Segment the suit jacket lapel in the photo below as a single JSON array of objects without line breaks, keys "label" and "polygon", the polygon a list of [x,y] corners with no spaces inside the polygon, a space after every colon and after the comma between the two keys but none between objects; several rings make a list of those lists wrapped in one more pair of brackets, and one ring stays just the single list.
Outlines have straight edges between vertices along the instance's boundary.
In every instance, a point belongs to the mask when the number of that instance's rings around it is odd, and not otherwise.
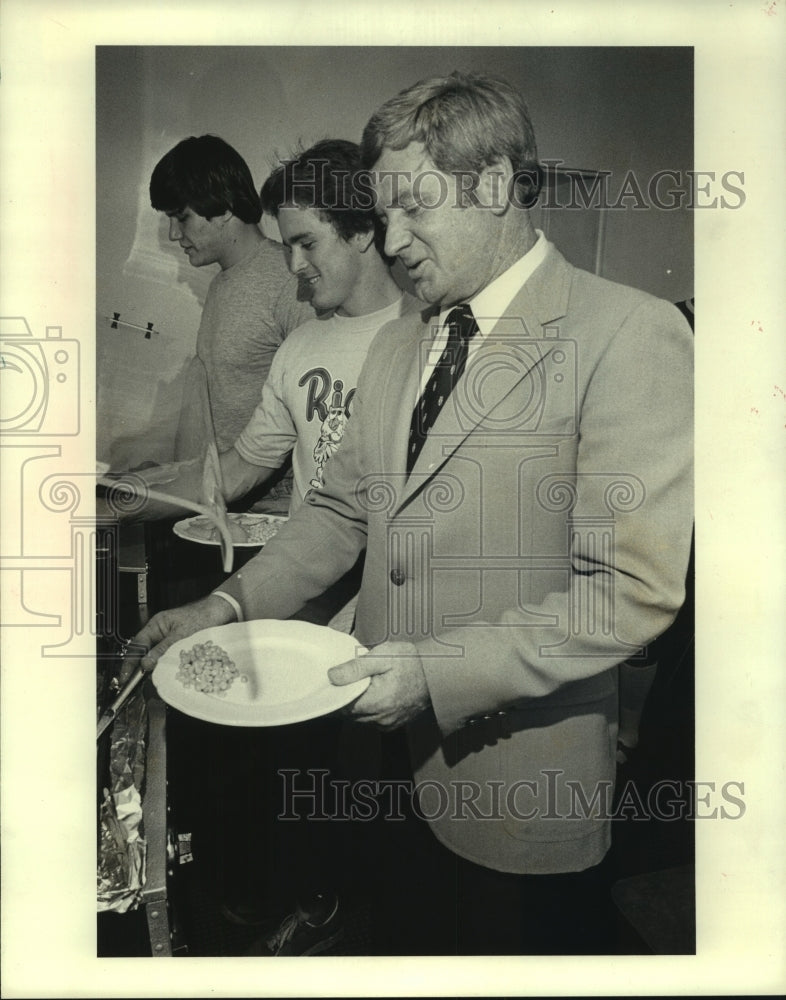
[{"label": "suit jacket lapel", "polygon": [[[549,353],[554,345],[543,328],[566,315],[573,269],[553,246],[549,246],[546,258],[520,290],[473,356],[426,440],[403,490],[397,490],[401,505],[408,502],[438,471],[472,431],[490,417],[499,406]],[[410,419],[404,419],[399,401],[399,416],[392,437],[389,468],[405,475],[406,449]],[[409,367],[400,400],[415,400],[418,395],[422,362],[420,354]],[[420,325],[414,347],[410,341],[408,349],[414,352],[422,350],[421,344],[431,339],[432,333],[427,323]]]},{"label": "suit jacket lapel", "polygon": [[[383,467],[386,474],[401,477],[402,483],[406,475],[406,455],[408,444],[411,410],[419,395],[424,355],[427,351],[433,335],[431,312],[412,315],[410,328],[396,334],[398,344],[388,372],[380,373],[384,379],[381,401],[379,430]],[[397,495],[401,496],[401,484],[396,483]]]}]

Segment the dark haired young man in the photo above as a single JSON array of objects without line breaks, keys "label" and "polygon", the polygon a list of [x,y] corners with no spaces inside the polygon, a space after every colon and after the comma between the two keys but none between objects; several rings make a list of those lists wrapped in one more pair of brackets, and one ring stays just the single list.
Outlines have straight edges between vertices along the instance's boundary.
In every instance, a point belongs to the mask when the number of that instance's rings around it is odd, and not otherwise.
[{"label": "dark haired young man", "polygon": [[349,416],[360,370],[371,342],[383,325],[420,306],[415,298],[403,293],[391,274],[389,261],[380,251],[384,238],[370,200],[364,200],[357,178],[361,171],[359,147],[350,141],[333,139],[320,142],[278,167],[265,182],[261,194],[263,209],[276,217],[291,269],[318,314],[291,334],[276,354],[257,409],[230,451],[221,455],[222,472],[228,501],[267,481],[292,453],[295,487],[290,510],[296,510],[310,490],[321,488],[325,463],[338,448]]},{"label": "dark haired young man", "polygon": [[[298,284],[289,272],[281,245],[263,235],[258,225],[263,212],[250,170],[240,153],[214,134],[183,139],[158,162],[150,178],[150,197],[153,208],[168,215],[170,240],[179,243],[193,267],[220,266],[207,291],[195,352],[206,368],[212,418],[219,451],[230,447],[256,407],[274,355],[289,332],[314,314],[307,302],[298,300]],[[184,410],[179,437],[188,433],[188,408]]]},{"label": "dark haired young man", "polygon": [[[212,200],[204,193],[206,184],[194,185],[185,155],[190,143],[199,143],[201,176],[210,180],[212,199],[226,186],[225,172],[207,168],[208,155],[220,141],[208,135],[199,140],[185,140],[159,163],[151,181],[151,197],[170,217],[170,238],[179,240],[195,267],[214,260],[223,266],[210,287],[197,347],[212,375],[210,390],[211,408],[217,399],[244,398],[243,385],[254,362],[251,357],[233,356],[241,371],[232,375],[228,364],[217,364],[218,327],[212,320],[241,319],[241,305],[251,297],[262,299],[250,284],[238,288],[234,274],[249,274],[263,255],[275,254],[299,288],[298,298],[310,301],[308,318],[285,338],[268,337],[272,349],[263,378],[252,379],[255,406],[230,440],[216,428],[225,500],[231,502],[263,491],[292,456],[295,488],[288,505],[293,513],[311,490],[321,488],[325,463],[337,449],[351,412],[358,376],[372,341],[383,325],[421,307],[417,299],[403,291],[391,274],[391,260],[383,254],[384,236],[361,165],[359,145],[346,140],[326,139],[281,164],[266,181],[256,205],[277,219],[284,248],[262,236],[255,224],[244,222],[233,210],[252,211],[252,199],[245,183],[241,204]],[[165,488],[172,496],[201,500],[201,466],[185,462]],[[173,209],[174,191],[183,191],[190,182],[192,202],[208,213],[227,205],[221,215],[202,216],[190,205]],[[148,501],[140,517],[158,516],[162,505]],[[239,246],[256,248],[235,263]],[[235,291],[234,310],[226,295]],[[223,345],[225,361],[231,344]]]}]

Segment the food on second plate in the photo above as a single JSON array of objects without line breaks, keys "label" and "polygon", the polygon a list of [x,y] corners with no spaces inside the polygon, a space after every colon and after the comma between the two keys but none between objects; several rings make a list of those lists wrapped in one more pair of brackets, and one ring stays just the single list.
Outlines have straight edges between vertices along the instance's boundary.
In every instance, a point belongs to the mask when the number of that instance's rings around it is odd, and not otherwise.
[{"label": "food on second plate", "polygon": [[187,523],[188,533],[194,538],[206,541],[210,541],[217,540],[219,536],[215,523],[207,518],[199,516],[192,519]]},{"label": "food on second plate", "polygon": [[[229,531],[234,544],[246,544],[263,545],[271,539],[278,531],[281,525],[281,521],[271,519],[264,515],[257,515],[237,514],[228,518]],[[206,541],[218,541],[220,537],[219,531],[213,522],[203,516],[192,518],[188,526],[188,533],[194,538]]]},{"label": "food on second plate", "polygon": [[[243,524],[235,520],[229,519],[228,522],[228,528],[233,544],[244,544],[247,540],[247,533]],[[216,527],[214,530],[214,537],[221,537]]]},{"label": "food on second plate", "polygon": [[194,687],[197,692],[224,695],[241,672],[226,652],[209,639],[204,643],[198,643],[189,650],[180,651],[180,663],[175,677],[187,688]]},{"label": "food on second plate", "polygon": [[263,519],[256,521],[249,521],[244,523],[244,527],[249,541],[259,545],[263,545],[273,537],[278,531],[280,527],[280,522]]}]

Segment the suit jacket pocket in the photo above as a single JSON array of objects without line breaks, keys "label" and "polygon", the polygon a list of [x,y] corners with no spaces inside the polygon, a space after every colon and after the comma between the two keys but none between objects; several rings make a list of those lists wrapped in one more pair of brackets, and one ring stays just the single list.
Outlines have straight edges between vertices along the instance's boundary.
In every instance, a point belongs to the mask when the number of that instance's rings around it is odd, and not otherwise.
[{"label": "suit jacket pocket", "polygon": [[510,737],[502,742],[500,757],[505,830],[512,837],[523,840],[551,842],[577,840],[591,835],[610,818],[614,786],[617,725],[616,696],[610,695],[603,699],[581,705],[515,710],[507,714]]}]

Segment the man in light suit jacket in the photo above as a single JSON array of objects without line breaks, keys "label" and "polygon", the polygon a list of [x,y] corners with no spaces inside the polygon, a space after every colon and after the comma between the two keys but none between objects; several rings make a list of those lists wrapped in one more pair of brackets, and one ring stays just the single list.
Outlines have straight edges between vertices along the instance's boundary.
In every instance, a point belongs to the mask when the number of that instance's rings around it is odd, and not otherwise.
[{"label": "man in light suit jacket", "polygon": [[[245,618],[287,618],[339,577],[367,550],[354,634],[370,652],[329,671],[334,685],[370,677],[369,687],[348,710],[359,723],[406,734],[418,796],[413,807],[436,835],[434,870],[447,872],[435,910],[433,888],[417,883],[411,909],[432,912],[460,953],[604,951],[596,893],[610,843],[617,726],[616,667],[668,628],[682,602],[692,523],[692,337],[673,305],[573,268],[533,227],[527,210],[538,193],[537,148],[521,95],[500,80],[456,75],[418,83],[382,106],[364,130],[363,149],[386,234],[385,251],[402,262],[426,311],[397,321],[380,332],[364,364],[344,445],[327,467],[324,485],[264,550],[203,602],[156,616],[137,638],[152,648],[144,665],[150,667],[169,644],[201,628]],[[455,388],[441,388],[457,367]]]}]

